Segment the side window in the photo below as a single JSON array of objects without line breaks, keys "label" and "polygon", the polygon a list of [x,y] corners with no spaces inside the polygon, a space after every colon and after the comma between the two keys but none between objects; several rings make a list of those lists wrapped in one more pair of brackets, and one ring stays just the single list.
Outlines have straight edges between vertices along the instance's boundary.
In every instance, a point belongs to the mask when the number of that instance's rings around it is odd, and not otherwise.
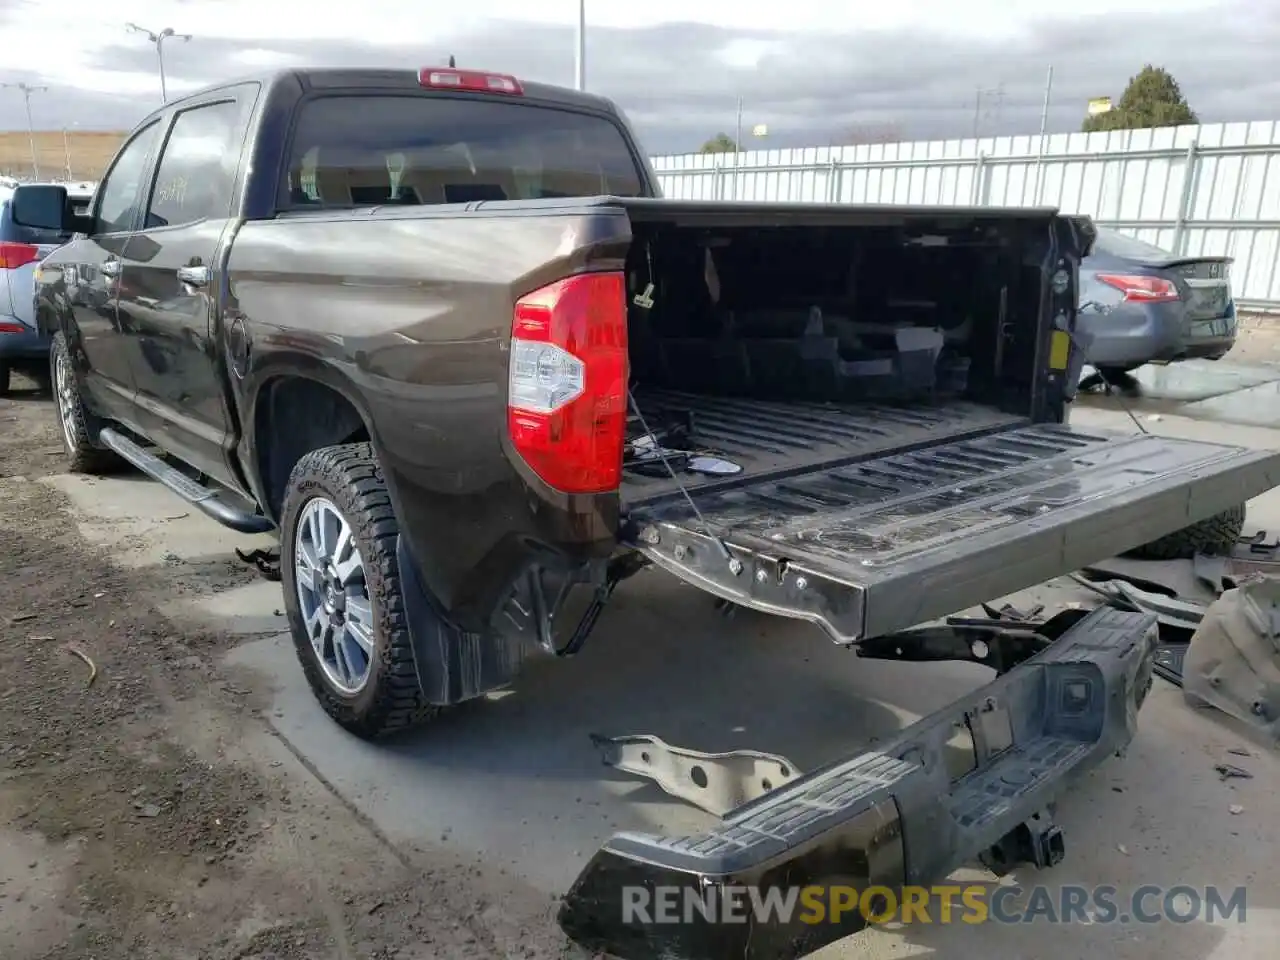
[{"label": "side window", "polygon": [[145,223],[146,228],[184,225],[204,219],[226,218],[230,213],[233,183],[242,145],[245,111],[238,102],[228,101],[183,110],[177,116],[159,161]]},{"label": "side window", "polygon": [[131,230],[141,194],[142,180],[150,155],[159,135],[160,123],[156,121],[133,137],[120,154],[98,190],[98,205],[95,217],[95,233],[112,233]]}]

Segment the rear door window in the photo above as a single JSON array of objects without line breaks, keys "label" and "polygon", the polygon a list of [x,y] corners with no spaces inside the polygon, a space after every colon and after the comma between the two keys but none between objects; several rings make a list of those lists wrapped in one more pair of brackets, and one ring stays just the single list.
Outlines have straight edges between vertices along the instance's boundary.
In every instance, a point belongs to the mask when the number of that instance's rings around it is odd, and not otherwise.
[{"label": "rear door window", "polygon": [[282,207],[457,203],[492,200],[517,200],[605,195],[642,196],[643,182],[636,159],[620,125],[607,117],[560,108],[536,106],[516,101],[425,95],[336,95],[313,99],[302,106],[296,126]]}]

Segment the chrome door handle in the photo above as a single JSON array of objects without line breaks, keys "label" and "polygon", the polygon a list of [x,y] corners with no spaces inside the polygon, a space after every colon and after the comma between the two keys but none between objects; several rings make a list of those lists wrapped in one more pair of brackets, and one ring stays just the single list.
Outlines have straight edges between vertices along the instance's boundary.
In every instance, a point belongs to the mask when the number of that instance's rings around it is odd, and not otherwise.
[{"label": "chrome door handle", "polygon": [[177,277],[182,283],[194,287],[205,287],[209,281],[209,268],[205,266],[184,266],[177,269]]},{"label": "chrome door handle", "polygon": [[119,277],[121,270],[121,263],[117,260],[106,260],[100,266],[100,272],[104,277],[113,278]]}]

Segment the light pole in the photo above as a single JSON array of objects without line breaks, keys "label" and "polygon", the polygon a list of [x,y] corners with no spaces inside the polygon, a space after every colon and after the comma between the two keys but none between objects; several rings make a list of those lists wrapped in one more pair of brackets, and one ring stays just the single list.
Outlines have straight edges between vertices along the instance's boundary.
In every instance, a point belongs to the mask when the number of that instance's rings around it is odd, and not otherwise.
[{"label": "light pole", "polygon": [[170,27],[165,27],[158,34],[131,22],[126,24],[127,29],[145,36],[155,45],[157,51],[162,98],[162,102],[167,102],[167,93],[163,54],[164,40],[171,38],[176,38],[186,42],[192,38],[190,34],[178,34]]},{"label": "light pole", "polygon": [[34,129],[33,117],[31,107],[31,97],[32,93],[47,91],[48,87],[31,85],[23,82],[0,83],[0,88],[13,88],[18,90],[24,97],[28,129],[29,141],[34,178],[39,179],[39,172],[37,150]]},{"label": "light pole", "polygon": [[[743,98],[738,96],[735,128],[734,147],[734,200],[740,199],[742,176],[740,169],[745,159],[742,155],[744,151],[742,140]],[[767,136],[767,126],[763,124],[756,124],[752,126],[751,135],[758,138]]]},{"label": "light pole", "polygon": [[575,88],[580,91],[585,91],[586,50],[585,45],[586,19],[586,0],[579,0],[579,7],[576,37],[575,78]]},{"label": "light pole", "polygon": [[[64,125],[62,130],[63,136],[64,150],[65,173],[68,184],[74,179],[73,176],[68,126]],[[78,129],[78,123],[74,122],[70,126]]]},{"label": "light pole", "polygon": [[1035,193],[1033,203],[1040,205],[1042,181],[1042,167],[1045,150],[1045,142],[1051,98],[1053,79],[1053,66],[1049,65],[1047,74],[1040,128],[1039,146],[1035,169]]}]

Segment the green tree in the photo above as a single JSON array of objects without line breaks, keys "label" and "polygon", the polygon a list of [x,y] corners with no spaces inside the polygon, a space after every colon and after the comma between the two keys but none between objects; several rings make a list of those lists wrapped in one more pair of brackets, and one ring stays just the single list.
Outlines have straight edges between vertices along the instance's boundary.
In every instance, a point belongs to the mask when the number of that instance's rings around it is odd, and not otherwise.
[{"label": "green tree", "polygon": [[1176,126],[1199,123],[1197,117],[1184,98],[1177,82],[1169,72],[1147,63],[1137,75],[1131,78],[1118,104],[1111,111],[1087,116],[1082,125],[1083,132]]},{"label": "green tree", "polygon": [[721,131],[703,144],[699,150],[699,153],[707,154],[722,153],[730,153],[737,152],[739,148],[735,141],[726,134]]}]

